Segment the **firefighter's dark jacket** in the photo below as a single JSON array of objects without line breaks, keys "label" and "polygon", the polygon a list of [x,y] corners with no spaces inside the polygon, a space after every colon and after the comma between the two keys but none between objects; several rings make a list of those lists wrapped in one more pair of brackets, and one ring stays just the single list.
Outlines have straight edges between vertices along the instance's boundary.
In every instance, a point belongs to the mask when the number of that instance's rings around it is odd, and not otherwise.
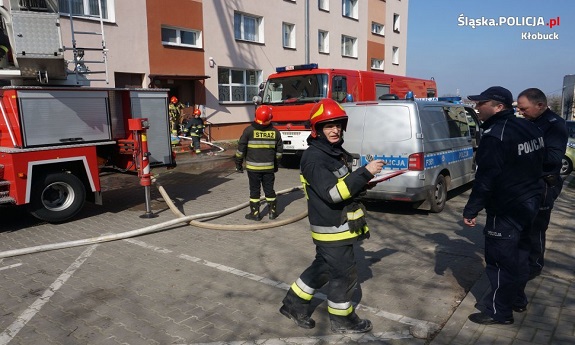
[{"label": "firefighter's dark jacket", "polygon": [[202,136],[204,129],[205,126],[203,120],[199,118],[194,117],[187,120],[186,127],[188,130],[190,135],[193,136]]},{"label": "firefighter's dark jacket", "polygon": [[309,148],[304,151],[301,161],[301,179],[304,185],[306,196],[308,200],[308,216],[311,227],[312,237],[316,245],[331,246],[339,246],[353,243],[364,238],[363,234],[354,233],[350,231],[347,223],[342,224],[342,213],[345,207],[352,202],[357,195],[365,189],[367,182],[374,177],[365,167],[361,167],[351,173],[351,155],[341,147],[343,140],[332,146],[324,137],[311,138],[311,135],[308,139]]},{"label": "firefighter's dark jacket", "polygon": [[469,199],[463,213],[464,218],[473,219],[484,208],[488,214],[496,215],[513,213],[515,205],[541,193],[541,187],[538,182],[541,175],[544,156],[544,144],[542,131],[531,122],[515,116],[512,110],[505,110],[493,115],[480,126],[484,131],[476,156],[477,169],[473,188]]},{"label": "firefighter's dark jacket", "polygon": [[283,143],[281,137],[280,132],[271,125],[264,126],[254,122],[244,130],[239,140],[235,158],[237,163],[241,165],[245,158],[246,164],[246,170],[254,172],[273,173],[277,167],[282,156],[283,150]]},{"label": "firefighter's dark jacket", "polygon": [[546,109],[542,114],[533,121],[543,132],[545,143],[546,156],[543,165],[543,176],[552,175],[559,177],[562,164],[562,160],[565,154],[568,136],[565,120],[549,109]]}]

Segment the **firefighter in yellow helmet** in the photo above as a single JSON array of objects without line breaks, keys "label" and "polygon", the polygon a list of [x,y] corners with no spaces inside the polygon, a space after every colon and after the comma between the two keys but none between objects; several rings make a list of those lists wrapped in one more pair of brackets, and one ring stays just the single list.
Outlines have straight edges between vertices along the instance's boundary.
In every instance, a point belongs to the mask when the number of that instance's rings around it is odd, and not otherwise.
[{"label": "firefighter in yellow helmet", "polygon": [[181,120],[181,112],[184,107],[185,107],[183,103],[179,102],[178,98],[176,96],[172,96],[170,99],[169,110],[170,122],[171,130],[173,134],[177,135],[179,129],[179,125]]},{"label": "firefighter in yellow helmet", "polygon": [[237,151],[235,157],[237,172],[243,172],[243,161],[245,160],[248,173],[250,196],[250,212],[244,218],[257,221],[261,220],[260,209],[260,198],[261,188],[263,188],[268,208],[268,213],[269,219],[274,219],[278,217],[276,195],[274,188],[275,177],[283,151],[283,145],[280,132],[271,125],[272,115],[272,110],[269,106],[263,105],[256,109],[255,119],[253,123],[245,128],[239,140]]},{"label": "firefighter in yellow helmet", "polygon": [[294,321],[298,326],[309,329],[315,327],[315,322],[311,317],[309,310],[310,302],[315,292],[329,282],[327,294],[328,311],[332,331],[338,333],[363,333],[372,330],[372,325],[369,320],[360,318],[355,312],[351,301],[351,297],[357,285],[357,273],[354,255],[353,244],[369,237],[369,231],[365,218],[365,208],[356,199],[375,175],[380,172],[384,164],[382,160],[374,160],[352,172],[351,167],[352,156],[342,148],[343,132],[346,128],[348,118],[343,108],[333,99],[322,99],[312,109],[310,114],[311,134],[307,139],[309,146],[302,156],[301,163],[301,176],[308,204],[308,216],[311,227],[312,238],[316,246],[316,256],[312,263],[291,286],[283,301],[280,313]]}]

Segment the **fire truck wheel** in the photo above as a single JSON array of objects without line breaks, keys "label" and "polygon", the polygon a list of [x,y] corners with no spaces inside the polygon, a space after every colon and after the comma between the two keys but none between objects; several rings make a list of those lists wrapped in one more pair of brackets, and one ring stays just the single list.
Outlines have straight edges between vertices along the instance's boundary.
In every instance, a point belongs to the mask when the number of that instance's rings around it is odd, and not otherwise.
[{"label": "fire truck wheel", "polygon": [[430,191],[428,196],[428,200],[430,205],[430,211],[434,213],[440,213],[444,209],[447,198],[447,182],[444,176],[440,174],[437,178],[434,187]]},{"label": "fire truck wheel", "polygon": [[62,222],[76,215],[82,208],[85,202],[86,191],[82,182],[75,176],[69,173],[55,173],[48,174],[35,183],[32,189],[32,196],[30,204],[30,213],[37,218],[49,222]]}]

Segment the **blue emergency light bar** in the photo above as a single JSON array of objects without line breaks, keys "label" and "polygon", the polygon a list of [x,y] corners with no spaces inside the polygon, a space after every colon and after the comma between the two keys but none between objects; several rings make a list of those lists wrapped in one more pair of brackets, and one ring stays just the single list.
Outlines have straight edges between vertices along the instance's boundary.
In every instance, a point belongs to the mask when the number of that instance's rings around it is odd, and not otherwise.
[{"label": "blue emergency light bar", "polygon": [[302,70],[312,69],[316,69],[318,68],[318,64],[316,63],[312,63],[310,64],[294,65],[281,67],[277,67],[276,70],[277,73],[289,71]]}]

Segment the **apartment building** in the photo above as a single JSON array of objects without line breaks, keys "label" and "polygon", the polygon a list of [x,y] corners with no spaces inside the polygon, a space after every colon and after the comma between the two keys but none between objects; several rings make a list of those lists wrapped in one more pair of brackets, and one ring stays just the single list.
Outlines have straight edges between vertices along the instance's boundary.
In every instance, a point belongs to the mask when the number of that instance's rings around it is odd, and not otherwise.
[{"label": "apartment building", "polygon": [[[259,91],[259,85],[280,66],[315,63],[324,68],[339,68],[382,71],[390,74],[405,75],[408,0],[144,0],[0,0],[4,1],[33,3],[42,7],[58,2],[61,18],[62,42],[69,47],[72,40],[71,23],[66,14],[72,12],[82,17],[73,20],[74,31],[101,32],[105,35],[76,35],[77,45],[87,47],[105,47],[107,62],[107,72],[90,76],[93,86],[128,87],[155,87],[166,88],[191,108],[200,106],[210,127],[212,140],[237,139],[246,124],[252,121],[255,109],[252,99]],[[86,49],[86,60],[99,60],[101,52]],[[103,32],[100,27],[99,3],[102,8]],[[105,66],[90,66],[90,70],[106,70]]]},{"label": "apartment building", "polygon": [[246,123],[253,119],[254,109],[252,99],[258,92],[258,87],[276,67],[313,62],[325,67],[383,71],[393,74],[405,75],[407,18],[408,0],[274,0],[268,1],[239,0],[235,1],[203,1],[206,75],[210,77],[205,81],[207,118],[212,125],[214,138],[238,138]]}]

